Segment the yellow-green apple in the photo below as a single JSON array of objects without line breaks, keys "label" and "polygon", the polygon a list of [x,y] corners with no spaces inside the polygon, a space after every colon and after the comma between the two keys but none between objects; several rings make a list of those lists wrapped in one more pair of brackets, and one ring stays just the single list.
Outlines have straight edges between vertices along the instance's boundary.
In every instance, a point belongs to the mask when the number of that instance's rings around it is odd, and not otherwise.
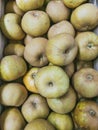
[{"label": "yellow-green apple", "polygon": [[17,107],[23,104],[26,99],[28,95],[28,93],[25,87],[23,87],[25,86],[19,83],[7,83],[2,85],[1,84],[0,91],[0,103],[5,106],[17,106]]},{"label": "yellow-green apple", "polygon": [[43,35],[47,32],[50,26],[50,20],[48,14],[46,12],[39,10],[34,10],[26,12],[22,18],[21,24],[22,28],[24,31],[26,33],[30,35],[35,37]]},{"label": "yellow-green apple", "polygon": [[42,7],[45,1],[46,0],[16,0],[16,3],[18,7],[22,10],[26,12],[30,10],[38,9],[38,8]]},{"label": "yellow-green apple", "polygon": [[79,6],[80,7],[75,8],[71,14],[71,16],[70,20],[73,25],[77,31],[85,31],[94,29],[98,24],[98,16],[97,18],[98,14],[98,9],[94,4],[90,3],[86,3]]},{"label": "yellow-green apple", "polygon": [[42,37],[36,37],[38,38],[33,38],[31,42],[28,44],[27,43],[24,49],[24,59],[31,65],[36,67],[40,67],[44,66],[48,64],[48,60],[46,54],[46,50],[45,52],[48,40],[46,38]]},{"label": "yellow-green apple", "polygon": [[78,34],[77,35],[75,38],[76,43],[78,47],[78,52],[77,56],[79,60],[90,61],[94,60],[98,55],[98,37],[95,33],[90,31],[85,31],[87,32],[82,32]]},{"label": "yellow-green apple", "polygon": [[21,16],[23,16],[24,12],[25,11],[23,11],[17,6],[16,1],[10,0],[9,2],[8,0],[5,6],[5,13],[15,13]]},{"label": "yellow-green apple", "polygon": [[19,14],[13,13],[9,13],[5,14],[1,17],[0,22],[1,29],[3,33],[8,39],[17,40],[22,40],[25,36],[25,34],[22,29],[20,24],[21,22],[21,16],[17,15]]},{"label": "yellow-green apple", "polygon": [[4,54],[5,56],[10,55],[12,55],[23,56],[24,52],[24,45],[19,43],[13,44],[15,43],[9,43],[9,45],[8,43],[4,49]]},{"label": "yellow-green apple", "polygon": [[34,81],[35,79],[35,84],[37,88],[39,93],[43,96],[47,98],[54,98],[59,97],[66,93],[68,91],[69,85],[69,78],[68,76],[61,67],[52,65],[48,66],[47,66],[40,68],[36,75]]},{"label": "yellow-green apple", "polygon": [[69,8],[73,9],[77,7],[86,2],[88,1],[86,0],[63,0],[63,2],[65,5],[66,6]]},{"label": "yellow-green apple", "polygon": [[48,117],[48,121],[57,129],[55,130],[73,130],[73,126],[74,128],[73,123],[71,116],[68,114],[60,114],[55,112],[51,112]]},{"label": "yellow-green apple", "polygon": [[73,26],[70,22],[66,20],[63,20],[55,24],[51,25],[51,26],[48,31],[48,32],[47,36],[48,34],[48,39],[49,39],[61,33],[67,33],[73,36],[74,38],[75,34],[75,30]]},{"label": "yellow-green apple", "polygon": [[74,121],[76,124],[78,128],[78,129],[89,130],[97,130],[98,128],[98,104],[92,100],[85,100],[83,101],[79,101],[76,106],[73,112],[73,116],[72,116]]},{"label": "yellow-green apple", "polygon": [[23,130],[26,125],[26,122],[23,117],[21,113],[18,108],[15,108],[11,107],[13,108],[8,108],[2,112],[1,116],[0,117],[0,129],[3,130]]},{"label": "yellow-green apple", "polygon": [[74,108],[76,104],[77,98],[76,93],[72,87],[70,86],[71,87],[67,90],[69,91],[60,97],[58,98],[47,98],[47,101],[49,106],[52,110],[53,111],[60,114],[63,114],[71,112]]},{"label": "yellow-green apple", "polygon": [[21,77],[26,73],[27,69],[27,65],[25,61],[22,57],[15,55],[8,55],[10,56],[5,56],[1,59],[0,66],[0,71],[1,75],[0,73],[2,79],[6,81],[12,81],[17,79]]},{"label": "yellow-green apple", "polygon": [[76,91],[83,97],[88,98],[92,98],[97,96],[98,94],[98,73],[95,69],[91,68],[84,68],[80,69],[80,70],[75,72],[72,78],[73,85]]},{"label": "yellow-green apple", "polygon": [[40,118],[47,118],[48,114],[49,114],[49,110],[50,110],[48,106],[47,102],[45,98],[38,94],[31,94],[24,103],[21,108],[21,111],[24,117],[27,122],[30,122],[35,119]]},{"label": "yellow-green apple", "polygon": [[49,121],[42,118],[37,118],[39,119],[36,119],[32,121],[25,126],[24,130],[56,130],[56,129]]},{"label": "yellow-green apple", "polygon": [[70,15],[70,9],[64,5],[64,3],[60,0],[53,0],[48,2],[46,7],[46,11],[53,23],[56,23],[61,21],[64,20],[68,19]]},{"label": "yellow-green apple", "polygon": [[76,58],[78,50],[78,47],[75,41],[74,37],[69,34],[65,33],[60,33],[62,34],[59,34],[48,40],[48,43],[46,49],[46,54],[49,61],[50,62],[54,64],[55,65],[62,66],[70,64],[72,62],[74,62],[72,61]]}]

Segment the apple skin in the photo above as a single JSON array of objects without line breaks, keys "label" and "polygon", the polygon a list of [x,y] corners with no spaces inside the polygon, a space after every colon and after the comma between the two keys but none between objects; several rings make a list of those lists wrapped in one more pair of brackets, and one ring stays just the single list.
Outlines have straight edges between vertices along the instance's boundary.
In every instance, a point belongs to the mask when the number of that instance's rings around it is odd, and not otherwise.
[{"label": "apple skin", "polygon": [[60,114],[53,112],[51,112],[48,117],[48,121],[58,130],[73,130],[73,122],[71,116],[67,114]]},{"label": "apple skin", "polygon": [[22,29],[20,25],[21,20],[21,16],[17,15],[19,14],[12,13],[8,13],[4,15],[3,15],[0,20],[0,26],[3,33],[8,39],[15,40],[22,40],[25,36],[25,34]]},{"label": "apple skin", "polygon": [[95,59],[98,55],[98,37],[95,33],[90,31],[85,31],[87,32],[82,32],[78,34],[77,35],[75,38],[77,45],[79,49],[78,50],[77,58],[80,60],[87,61],[91,61]]},{"label": "apple skin", "polygon": [[77,92],[78,93],[83,97],[88,98],[92,98],[97,96],[98,94],[98,86],[97,88],[98,84],[98,73],[95,69],[91,68],[83,68],[79,70],[80,71],[75,72],[72,78],[73,85],[75,89]]},{"label": "apple skin", "polygon": [[0,129],[3,130],[20,130],[24,129],[24,128],[26,124],[26,122],[23,117],[21,113],[18,108],[7,108],[7,109],[3,111],[0,117]]},{"label": "apple skin", "polygon": [[39,119],[36,119],[27,124],[25,128],[23,129],[26,130],[57,130],[55,128],[49,121],[42,118],[37,118]]},{"label": "apple skin", "polygon": [[46,0],[27,0],[29,1],[21,0],[16,0],[16,3],[19,8],[25,12],[29,11],[30,10],[38,9],[38,8],[42,7],[45,1]]},{"label": "apple skin", "polygon": [[[5,106],[17,106],[15,107],[22,105],[26,99],[28,95],[28,93],[26,89],[22,84],[18,83],[6,83],[8,84],[1,85],[0,90],[0,103]],[[14,97],[12,96],[15,95]]]},{"label": "apple skin", "polygon": [[73,113],[72,117],[78,128],[79,130],[79,128],[85,130],[98,130],[98,104],[95,102],[91,100],[86,100],[82,101],[79,101],[76,106],[73,112]]},{"label": "apple skin", "polygon": [[26,73],[27,69],[27,65],[23,58],[19,56],[14,55],[10,55],[8,56],[4,56],[1,61],[0,66],[0,71],[1,79],[5,81],[12,81],[17,79],[21,77]]},{"label": "apple skin", "polygon": [[36,37],[44,35],[48,30],[50,26],[50,20],[48,14],[43,11],[39,10],[34,10],[26,12],[22,18],[21,24],[22,28],[26,34],[31,35],[31,36]]},{"label": "apple skin", "polygon": [[48,106],[47,102],[45,98],[38,94],[31,94],[24,103],[21,108],[21,111],[24,117],[27,122],[30,122],[35,119],[40,118],[47,118],[48,115],[50,110]]},{"label": "apple skin", "polygon": [[5,6],[5,13],[15,13],[21,16],[23,16],[24,12],[25,11],[23,11],[17,6],[16,1],[11,0],[7,2]]},{"label": "apple skin", "polygon": [[73,36],[74,38],[75,36],[75,30],[73,26],[70,22],[66,20],[63,20],[55,24],[51,25],[51,26],[48,31],[48,32],[47,36],[48,34],[48,39],[49,39],[61,33],[67,33]]},{"label": "apple skin", "polygon": [[70,64],[72,62],[74,62],[72,61],[76,58],[78,50],[78,47],[76,43],[74,38],[70,34],[64,33],[60,33],[62,34],[59,34],[48,40],[48,44],[46,48],[46,54],[49,61],[50,62],[54,64],[54,65],[63,66]]},{"label": "apple skin", "polygon": [[76,105],[77,97],[76,93],[72,87],[70,85],[70,87],[67,93],[66,93],[60,97],[58,98],[47,98],[47,102],[52,111],[53,111],[60,114],[66,114],[70,112],[74,109],[75,105]]},{"label": "apple skin", "polygon": [[57,23],[63,20],[65,20],[69,19],[70,13],[71,12],[69,8],[65,6],[63,2],[60,0],[52,0],[48,2],[46,8],[46,12],[49,16],[51,20],[53,23]]},{"label": "apple skin", "polygon": [[94,29],[98,24],[98,16],[97,18],[98,14],[98,9],[94,4],[90,3],[86,3],[84,4],[83,4],[73,10],[73,12],[72,12],[70,20],[72,24],[77,31],[86,31]]},{"label": "apple skin", "polygon": [[69,78],[68,76],[61,67],[50,65],[51,66],[47,66],[40,68],[35,78],[35,84],[37,88],[39,93],[43,96],[47,98],[54,98],[59,97],[66,93],[68,91],[69,85]]}]

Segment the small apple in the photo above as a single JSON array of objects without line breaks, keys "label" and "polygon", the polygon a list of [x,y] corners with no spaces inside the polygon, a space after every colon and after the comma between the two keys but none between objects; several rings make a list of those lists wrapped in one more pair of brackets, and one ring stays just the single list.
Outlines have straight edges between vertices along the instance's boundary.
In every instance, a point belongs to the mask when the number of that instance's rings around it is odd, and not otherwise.
[{"label": "small apple", "polygon": [[60,114],[53,112],[51,112],[48,117],[48,121],[57,129],[55,130],[73,130],[73,122],[71,116],[67,114]]},{"label": "small apple", "polygon": [[97,6],[93,5],[95,4],[90,3],[87,3],[83,4],[74,9],[72,13],[71,12],[71,16],[70,20],[74,27],[77,31],[86,31],[94,29],[98,24],[98,16],[97,18],[98,14],[98,10]]},{"label": "small apple", "polygon": [[19,14],[12,13],[8,13],[6,14],[5,14],[1,17],[0,22],[1,26],[0,24],[1,28],[1,29],[3,33],[8,39],[17,40],[22,40],[25,36],[25,34],[22,29],[20,25],[21,20],[21,16],[17,15]]},{"label": "small apple", "polygon": [[24,0],[16,0],[16,3],[19,8],[24,11],[27,12],[27,11],[37,9],[43,6],[45,0],[26,0],[28,1]]},{"label": "small apple", "polygon": [[26,122],[23,117],[21,113],[18,108],[7,108],[7,109],[3,111],[0,117],[0,129],[3,130],[23,130],[26,125]]},{"label": "small apple", "polygon": [[53,23],[56,23],[61,21],[64,20],[68,19],[70,15],[70,9],[64,5],[64,3],[60,0],[52,0],[48,2],[46,7],[46,11]]},{"label": "small apple", "polygon": [[82,32],[78,34],[77,35],[75,38],[75,40],[77,44],[78,48],[78,52],[77,56],[79,60],[90,61],[94,60],[98,55],[98,37],[95,33],[90,31],[85,31],[87,32]]},{"label": "small apple", "polygon": [[15,13],[21,16],[23,16],[24,12],[25,11],[23,11],[17,6],[16,1],[10,0],[9,2],[8,0],[5,6],[5,13]]},{"label": "small apple", "polygon": [[36,119],[32,121],[25,126],[24,130],[57,130],[55,128],[49,121],[42,118],[37,118],[39,119]]},{"label": "small apple", "polygon": [[46,38],[42,37],[36,37],[38,38],[33,38],[31,42],[28,44],[27,43],[24,49],[24,59],[31,65],[36,67],[40,67],[44,66],[48,64],[48,60],[46,56],[46,50],[45,52],[48,40]]},{"label": "small apple", "polygon": [[47,98],[47,102],[49,106],[52,110],[53,111],[60,114],[63,114],[71,112],[74,108],[76,104],[77,98],[76,93],[72,87],[70,85],[70,88],[69,88],[67,93],[66,93],[60,97],[58,98]]},{"label": "small apple", "polygon": [[38,94],[31,94],[24,103],[21,108],[21,111],[24,117],[27,122],[30,122],[35,119],[40,118],[46,118],[48,116],[49,112],[49,108],[47,102],[45,98]]},{"label": "small apple", "polygon": [[46,49],[46,54],[49,61],[50,62],[54,64],[54,65],[63,66],[70,64],[72,62],[74,62],[72,61],[76,58],[78,50],[78,47],[75,41],[74,37],[69,34],[65,33],[60,33],[62,34],[59,34],[48,40],[48,43]]},{"label": "small apple", "polygon": [[86,100],[82,101],[79,101],[76,106],[73,112],[73,116],[72,116],[74,121],[76,124],[78,128],[85,130],[98,130],[98,104],[95,102],[91,100]]},{"label": "small apple", "polygon": [[5,56],[1,59],[0,66],[0,74],[2,79],[6,81],[12,81],[17,79],[21,77],[25,74],[27,70],[27,66],[25,61],[22,57],[15,55],[8,55],[10,56]]},{"label": "small apple", "polygon": [[37,88],[39,93],[43,96],[47,98],[54,98],[59,97],[66,93],[68,91],[69,85],[69,78],[68,76],[61,67],[52,65],[50,65],[40,68],[38,72],[35,77],[35,84]]},{"label": "small apple", "polygon": [[98,94],[98,73],[95,69],[91,68],[84,68],[80,69],[80,70],[75,72],[72,78],[73,84],[74,87],[77,92],[83,97],[88,98],[92,98],[97,96]]},{"label": "small apple", "polygon": [[36,87],[34,80],[34,79],[36,75],[39,70],[39,68],[34,67],[30,69],[23,77],[23,82],[28,91],[35,93],[39,93],[37,88]]},{"label": "small apple", "polygon": [[23,56],[24,52],[24,45],[18,43],[14,44],[15,43],[9,43],[9,45],[8,43],[4,49],[4,56],[11,55]]},{"label": "small apple", "polygon": [[30,11],[26,12],[22,18],[21,24],[22,28],[26,34],[27,33],[29,35],[33,36],[34,37],[41,36],[45,34],[48,30],[50,26],[50,20],[48,14],[46,12],[39,10],[32,10],[34,11]]},{"label": "small apple", "polygon": [[28,93],[26,89],[22,84],[18,83],[7,83],[3,85],[1,85],[0,90],[0,103],[5,106],[19,106],[23,104],[26,99],[28,95]]},{"label": "small apple", "polygon": [[47,36],[48,34],[48,39],[49,39],[61,33],[67,33],[73,36],[74,38],[75,34],[75,30],[73,26],[70,22],[66,20],[63,20],[55,24],[51,25],[51,26],[48,31],[48,32]]}]

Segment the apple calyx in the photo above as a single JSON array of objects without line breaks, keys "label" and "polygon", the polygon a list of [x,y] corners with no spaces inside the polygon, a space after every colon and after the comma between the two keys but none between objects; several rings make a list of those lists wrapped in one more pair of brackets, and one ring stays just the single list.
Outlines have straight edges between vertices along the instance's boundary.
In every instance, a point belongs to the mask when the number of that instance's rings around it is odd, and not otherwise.
[{"label": "apple calyx", "polygon": [[93,118],[96,114],[96,113],[93,109],[91,109],[90,108],[89,113]]}]

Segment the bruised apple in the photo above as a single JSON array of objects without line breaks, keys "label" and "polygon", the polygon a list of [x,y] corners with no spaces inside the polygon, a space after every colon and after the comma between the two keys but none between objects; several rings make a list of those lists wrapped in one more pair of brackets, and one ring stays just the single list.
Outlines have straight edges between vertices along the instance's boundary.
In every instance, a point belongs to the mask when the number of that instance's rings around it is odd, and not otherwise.
[{"label": "bruised apple", "polygon": [[35,84],[37,88],[39,93],[43,96],[47,98],[54,98],[59,97],[63,95],[68,91],[69,85],[69,78],[68,76],[61,67],[52,65],[48,65],[50,66],[47,66],[40,68],[37,74],[36,75],[35,80]]},{"label": "bruised apple", "polygon": [[74,121],[76,124],[78,128],[78,129],[87,130],[98,130],[98,104],[95,102],[91,100],[86,100],[82,101],[79,101],[76,106],[73,112],[73,117]]},{"label": "bruised apple", "polygon": [[26,73],[27,69],[27,65],[25,61],[22,57],[15,55],[8,55],[10,56],[5,56],[1,59],[0,66],[0,74],[2,79],[6,81],[12,81],[17,79],[21,77]]}]

